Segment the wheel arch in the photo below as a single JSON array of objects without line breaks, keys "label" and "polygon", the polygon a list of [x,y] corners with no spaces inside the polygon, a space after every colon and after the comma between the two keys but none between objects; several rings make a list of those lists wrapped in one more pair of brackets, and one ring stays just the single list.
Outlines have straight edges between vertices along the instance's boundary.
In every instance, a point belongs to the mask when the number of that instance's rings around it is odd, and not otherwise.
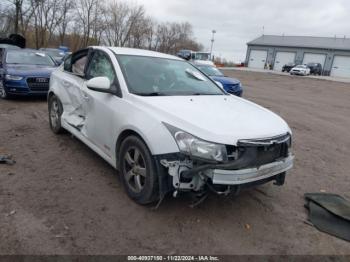
[{"label": "wheel arch", "polygon": [[47,100],[48,106],[49,108],[49,102],[51,97],[55,95],[55,93],[51,90],[50,90],[47,95]]},{"label": "wheel arch", "polygon": [[120,147],[122,143],[127,137],[131,136],[135,136],[139,138],[147,147],[151,153],[152,155],[152,150],[150,146],[149,146],[147,142],[142,136],[139,132],[129,128],[124,130],[120,133],[116,142],[115,148],[116,160],[116,165],[118,169],[118,162],[120,150]]}]

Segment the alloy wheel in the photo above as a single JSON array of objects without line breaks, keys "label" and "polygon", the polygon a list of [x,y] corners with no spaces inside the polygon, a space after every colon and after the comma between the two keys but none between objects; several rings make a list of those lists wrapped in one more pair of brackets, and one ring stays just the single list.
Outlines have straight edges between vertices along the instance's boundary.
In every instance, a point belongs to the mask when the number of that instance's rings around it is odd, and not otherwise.
[{"label": "alloy wheel", "polygon": [[55,128],[58,126],[59,122],[59,106],[57,100],[53,100],[51,106],[50,114],[51,122],[52,127]]},{"label": "alloy wheel", "polygon": [[144,156],[142,154],[140,150],[135,147],[130,147],[124,156],[123,163],[124,172],[126,181],[128,186],[132,191],[136,193],[140,193],[143,189],[145,185],[146,179],[146,168]]}]

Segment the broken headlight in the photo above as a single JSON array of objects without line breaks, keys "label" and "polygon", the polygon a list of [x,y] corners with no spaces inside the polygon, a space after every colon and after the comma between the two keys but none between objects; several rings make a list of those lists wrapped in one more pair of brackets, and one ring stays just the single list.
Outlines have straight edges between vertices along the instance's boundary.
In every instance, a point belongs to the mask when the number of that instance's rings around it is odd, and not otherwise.
[{"label": "broken headlight", "polygon": [[186,132],[169,125],[165,123],[165,125],[173,136],[179,148],[180,152],[190,156],[204,159],[212,161],[221,162],[227,161],[227,153],[225,145],[205,141],[194,136]]}]

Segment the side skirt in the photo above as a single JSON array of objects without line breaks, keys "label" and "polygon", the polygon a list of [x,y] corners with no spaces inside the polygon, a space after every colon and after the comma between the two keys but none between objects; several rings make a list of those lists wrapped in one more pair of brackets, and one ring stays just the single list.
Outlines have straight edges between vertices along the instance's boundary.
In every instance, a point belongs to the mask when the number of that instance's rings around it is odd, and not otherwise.
[{"label": "side skirt", "polygon": [[80,133],[79,130],[78,130],[70,125],[64,120],[62,118],[62,127],[68,131],[73,135],[76,137],[91,149],[95,152],[106,161],[115,168],[116,168],[116,161],[111,158],[111,157],[107,155],[97,146]]}]

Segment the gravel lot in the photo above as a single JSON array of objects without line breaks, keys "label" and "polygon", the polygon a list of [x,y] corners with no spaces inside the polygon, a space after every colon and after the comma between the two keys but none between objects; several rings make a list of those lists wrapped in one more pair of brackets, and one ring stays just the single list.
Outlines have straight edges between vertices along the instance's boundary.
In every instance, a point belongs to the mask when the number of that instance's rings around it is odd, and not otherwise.
[{"label": "gravel lot", "polygon": [[105,162],[83,144],[68,134],[56,136],[49,130],[46,101],[42,99],[19,99],[0,102],[0,154],[12,154],[17,162],[14,166],[0,165],[0,254],[209,254],[350,254],[350,244],[318,231],[306,223],[307,216],[304,206],[303,193],[323,190],[340,194],[350,200],[350,84],[298,77],[282,76],[263,73],[238,71],[227,71],[226,74],[239,78],[245,86],[245,97],[276,112],[287,120],[294,132],[294,151],[296,155],[295,167],[282,188],[271,183],[245,192],[235,198],[211,196],[199,207],[191,210],[188,198],[174,199],[169,197],[157,211],[135,204],[126,196],[116,172]]}]

